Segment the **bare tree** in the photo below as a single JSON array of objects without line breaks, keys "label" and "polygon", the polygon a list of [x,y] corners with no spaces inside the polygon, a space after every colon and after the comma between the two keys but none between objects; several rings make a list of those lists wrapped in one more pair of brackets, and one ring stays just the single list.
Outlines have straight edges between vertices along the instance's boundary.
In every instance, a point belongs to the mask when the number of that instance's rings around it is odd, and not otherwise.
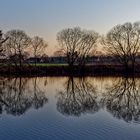
[{"label": "bare tree", "polygon": [[85,65],[87,56],[89,56],[91,52],[92,50],[92,52],[95,51],[96,43],[99,36],[98,33],[97,33],[93,31],[88,31],[84,30],[82,35],[82,39],[81,44],[79,47],[79,60],[78,60],[80,65],[83,66]]},{"label": "bare tree", "polygon": [[35,65],[36,67],[37,60],[37,56],[43,54],[44,54],[45,50],[48,45],[43,39],[43,38],[36,36],[32,39],[32,41],[31,46],[33,50],[33,54],[35,58]]},{"label": "bare tree", "polygon": [[12,31],[8,31],[6,34],[6,37],[8,37],[8,40],[5,45],[6,45],[7,51],[7,53],[8,57],[12,56],[16,56],[13,58],[16,58],[15,62],[16,66],[18,63],[20,67],[21,68],[24,57],[24,53],[26,53],[26,51],[29,46],[31,41],[30,42],[30,38],[24,31],[20,30],[10,30]]},{"label": "bare tree", "polygon": [[3,55],[4,47],[3,49],[3,44],[8,38],[3,39],[5,38],[3,38],[3,34],[1,30],[0,31],[0,56]]},{"label": "bare tree", "polygon": [[85,60],[85,59],[90,52],[91,50],[94,46],[97,40],[98,36],[98,34],[96,32],[92,31],[81,30],[79,27],[74,27],[76,28],[71,28],[65,29],[61,31],[57,34],[57,39],[60,46],[64,53],[67,58],[67,63],[68,61],[69,66],[73,67],[74,64],[80,64],[86,61]]},{"label": "bare tree", "polygon": [[110,30],[106,36],[105,44],[107,49],[108,49],[109,54],[116,56],[116,57],[119,63],[123,64],[126,70],[131,66],[132,70],[134,70],[135,64],[135,60],[138,53],[140,49],[140,23],[136,22],[138,23],[131,24],[133,23],[126,23],[122,25],[118,25],[114,27],[114,28]]}]

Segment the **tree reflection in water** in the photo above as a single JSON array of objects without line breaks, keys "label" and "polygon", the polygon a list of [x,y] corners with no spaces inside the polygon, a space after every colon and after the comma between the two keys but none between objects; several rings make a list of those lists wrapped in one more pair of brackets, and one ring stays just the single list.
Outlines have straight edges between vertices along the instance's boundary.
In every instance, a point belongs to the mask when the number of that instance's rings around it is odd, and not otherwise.
[{"label": "tree reflection in water", "polygon": [[29,85],[30,79],[26,78],[4,78],[0,80],[0,108],[1,114],[5,111],[7,112],[5,113],[11,114],[16,116],[17,115],[21,115],[25,113],[29,108],[33,108],[37,109],[43,106],[48,100],[46,96],[45,97],[45,92],[40,89],[37,84],[37,78],[33,78],[33,83],[31,83],[31,85],[33,84],[34,88],[30,88],[30,83]]},{"label": "tree reflection in water", "polygon": [[87,80],[88,79],[82,78],[78,79],[71,77],[70,76],[64,86],[64,90],[59,92],[57,96],[58,100],[57,101],[57,110],[63,114],[64,115],[79,116],[83,113],[94,113],[98,111],[99,109],[99,104],[97,102],[97,93],[94,86],[90,84]]},{"label": "tree reflection in water", "polygon": [[65,87],[63,91],[59,91],[58,95],[57,96],[57,110],[64,115],[71,116],[79,116],[83,113],[94,113],[98,111],[101,107],[102,105],[103,109],[105,107],[107,111],[111,113],[114,117],[121,119],[122,119],[127,122],[135,121],[136,122],[140,121],[140,83],[138,79],[134,78],[120,78],[112,79],[112,83],[109,87],[108,83],[102,90],[104,92],[100,95],[98,87],[93,86],[93,84],[90,84],[88,80],[85,78],[78,79],[70,77],[67,81],[64,86]]},{"label": "tree reflection in water", "polygon": [[125,120],[127,122],[136,121],[140,121],[140,95],[139,91],[140,91],[139,81],[138,79],[130,78],[120,78],[115,80],[112,86],[107,88],[107,92],[104,94],[101,102],[106,106],[107,111],[114,115],[113,116],[118,118],[121,119]]},{"label": "tree reflection in water", "polygon": [[[69,77],[64,84],[63,89],[58,91],[57,96],[57,110],[64,115],[69,116],[79,116],[83,114],[90,113],[94,113],[98,111],[101,107],[106,108],[107,111],[111,113],[114,117],[125,120],[127,122],[140,122],[140,84],[139,79],[129,78],[120,78],[112,79],[109,82],[106,78],[100,87],[102,80],[98,81],[95,77],[95,79],[82,78],[78,78]],[[46,90],[42,88],[42,84],[40,87],[40,79],[42,82],[42,78],[0,78],[0,112],[1,114],[5,112],[9,114],[15,115],[21,115],[31,108],[37,109],[43,107],[48,101],[48,100],[45,94]],[[44,86],[48,85],[47,81],[44,81]]]}]

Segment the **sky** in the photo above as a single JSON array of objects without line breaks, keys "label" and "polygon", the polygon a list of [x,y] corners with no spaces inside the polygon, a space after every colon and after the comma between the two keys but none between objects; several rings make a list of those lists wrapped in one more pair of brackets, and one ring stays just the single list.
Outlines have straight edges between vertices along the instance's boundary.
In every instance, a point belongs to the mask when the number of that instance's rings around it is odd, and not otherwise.
[{"label": "sky", "polygon": [[49,45],[48,50],[48,55],[52,55],[54,51],[58,48],[56,38],[56,34],[60,31],[65,28],[74,27],[80,26],[82,29],[86,29],[93,30],[100,33],[100,34],[104,34],[108,32],[112,27],[118,24],[122,24],[126,22],[131,22],[140,21],[140,0],[0,0],[0,28],[4,33],[12,29],[19,29],[23,30],[32,37],[36,35],[43,37],[47,41]]}]

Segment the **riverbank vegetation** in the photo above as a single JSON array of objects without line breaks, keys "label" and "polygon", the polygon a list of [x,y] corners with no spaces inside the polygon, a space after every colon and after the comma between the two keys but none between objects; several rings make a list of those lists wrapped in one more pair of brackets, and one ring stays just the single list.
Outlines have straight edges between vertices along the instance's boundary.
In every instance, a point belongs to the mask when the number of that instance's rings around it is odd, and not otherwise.
[{"label": "riverbank vegetation", "polygon": [[[4,34],[0,30],[0,74],[21,75],[61,75],[77,75],[75,76],[82,75],[114,75],[131,74],[140,75],[140,70],[139,66],[140,64],[140,22],[134,23],[127,23],[113,27],[106,35],[102,36],[94,31],[82,29],[80,27],[68,28],[62,30],[57,33],[57,38],[59,49],[55,52],[53,57],[49,57],[47,54],[47,50],[48,44],[44,39],[38,36],[31,37],[21,30],[11,30]],[[97,55],[97,50],[100,50],[101,53]]]}]

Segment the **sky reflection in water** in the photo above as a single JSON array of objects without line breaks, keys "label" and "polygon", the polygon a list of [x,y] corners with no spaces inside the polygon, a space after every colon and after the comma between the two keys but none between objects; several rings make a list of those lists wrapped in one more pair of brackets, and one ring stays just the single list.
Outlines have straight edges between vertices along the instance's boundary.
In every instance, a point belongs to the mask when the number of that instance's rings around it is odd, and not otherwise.
[{"label": "sky reflection in water", "polygon": [[0,77],[0,112],[1,116],[0,121],[0,139],[17,139],[21,140],[28,139],[30,140],[35,139],[52,139],[56,140],[65,139],[76,139],[74,140],[81,139],[114,139],[118,140],[123,139],[127,139],[136,140],[140,138],[140,132],[139,134],[140,124],[140,85],[139,78],[123,78],[119,77],[115,78],[94,78],[88,77],[84,78],[62,77],[56,78],[58,77],[28,78],[4,78]]}]

